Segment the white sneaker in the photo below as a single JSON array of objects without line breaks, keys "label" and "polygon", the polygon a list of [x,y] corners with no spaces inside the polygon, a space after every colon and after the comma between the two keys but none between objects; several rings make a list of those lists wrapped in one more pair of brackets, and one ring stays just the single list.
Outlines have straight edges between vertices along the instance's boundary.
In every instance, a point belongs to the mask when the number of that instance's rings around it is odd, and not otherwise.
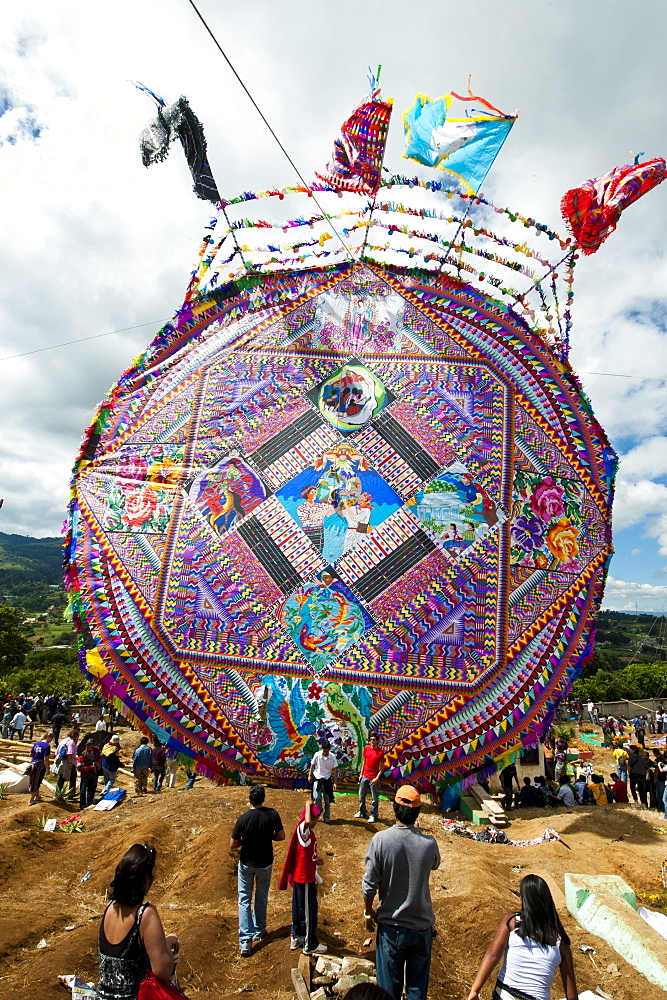
[{"label": "white sneaker", "polygon": [[317,954],[319,955],[327,953],[328,950],[326,944],[320,943],[315,948],[308,950],[304,946],[303,953],[308,955],[311,954]]},{"label": "white sneaker", "polygon": [[355,813],[353,818],[366,818],[364,813],[360,812],[362,811],[357,811],[359,812]]},{"label": "white sneaker", "polygon": [[368,818],[367,822],[370,823],[374,823],[378,822],[377,818],[372,816]]},{"label": "white sneaker", "polygon": [[303,947],[304,943],[304,937],[299,937],[291,936],[290,941],[290,950],[296,950]]}]

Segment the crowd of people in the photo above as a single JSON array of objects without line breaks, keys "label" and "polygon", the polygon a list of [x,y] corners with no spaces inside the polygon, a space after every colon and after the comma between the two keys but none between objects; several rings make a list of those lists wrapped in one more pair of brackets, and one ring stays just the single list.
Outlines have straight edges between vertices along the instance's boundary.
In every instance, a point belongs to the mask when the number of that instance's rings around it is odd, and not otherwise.
[{"label": "crowd of people", "polygon": [[[31,745],[28,769],[30,805],[42,802],[41,787],[46,774],[50,772],[56,780],[55,797],[76,799],[78,779],[79,808],[83,810],[94,802],[99,789],[99,798],[107,794],[115,784],[123,763],[120,735],[113,732],[118,719],[116,709],[107,703],[101,703],[94,731],[82,735],[82,728],[77,711],[73,711],[67,699],[52,695],[45,697],[21,694],[18,698],[5,703],[1,729],[4,739],[33,739],[35,726],[51,728]],[[166,777],[169,786],[173,788],[179,764],[176,760],[167,756],[166,746],[155,736],[151,746],[147,737],[143,737],[128,764],[134,776],[136,795],[148,793],[148,779],[152,773],[152,792],[160,792]],[[195,773],[187,768],[187,788],[193,788]]]},{"label": "crowd of people", "polygon": [[634,804],[657,810],[667,819],[667,752],[657,748],[650,751],[639,744],[616,743],[613,752],[616,770],[611,772],[607,781],[602,774],[594,772],[593,766],[588,761],[574,766],[568,762],[566,741],[548,739],[544,745],[545,775],[523,778],[523,784],[519,783],[516,764],[508,764],[499,774],[503,795],[501,802],[504,809],[528,807],[573,807],[577,805],[599,805],[613,803],[627,804],[631,799]]}]

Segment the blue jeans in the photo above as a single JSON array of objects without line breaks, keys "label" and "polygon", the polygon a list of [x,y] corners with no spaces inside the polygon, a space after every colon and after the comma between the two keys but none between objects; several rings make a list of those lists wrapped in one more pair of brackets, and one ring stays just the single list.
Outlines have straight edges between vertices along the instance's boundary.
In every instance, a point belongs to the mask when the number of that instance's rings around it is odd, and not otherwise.
[{"label": "blue jeans", "polygon": [[[253,939],[263,937],[266,933],[267,906],[269,889],[273,865],[263,868],[242,864],[239,860],[238,871],[238,906],[239,928],[239,944],[242,949],[251,947]],[[254,907],[252,899],[253,891],[253,885],[255,890]]]},{"label": "blue jeans", "polygon": [[404,981],[406,1000],[427,1000],[433,932],[431,928],[418,930],[378,923],[376,938],[376,956],[377,984],[392,994],[395,1000],[402,1000]]},{"label": "blue jeans", "polygon": [[360,780],[359,789],[359,811],[362,816],[366,817],[366,797],[370,791],[372,801],[371,810],[371,817],[377,821],[379,810],[379,784],[373,784],[371,779],[362,776]]},{"label": "blue jeans", "polygon": [[[313,787],[313,800],[323,814],[322,819],[326,821],[330,820],[330,809],[331,801],[329,797],[321,786],[319,781],[315,779]],[[324,802],[324,807],[322,804],[322,799]]]},{"label": "blue jeans", "polygon": [[117,775],[117,771],[111,771],[103,766],[102,769],[104,782],[105,782],[102,792],[102,796],[106,795],[107,792],[111,790],[116,780]]},{"label": "blue jeans", "polygon": [[317,882],[301,883],[293,882],[292,917],[291,936],[304,939],[304,950],[312,951],[318,946],[317,929],[318,910],[317,891]]}]

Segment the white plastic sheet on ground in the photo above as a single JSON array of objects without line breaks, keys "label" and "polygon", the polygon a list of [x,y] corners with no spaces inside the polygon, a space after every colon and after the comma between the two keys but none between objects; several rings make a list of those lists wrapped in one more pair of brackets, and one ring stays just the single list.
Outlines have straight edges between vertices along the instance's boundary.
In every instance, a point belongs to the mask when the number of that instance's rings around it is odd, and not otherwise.
[{"label": "white plastic sheet on ground", "polygon": [[22,771],[29,765],[17,765],[17,770],[7,768],[0,771],[0,784],[4,784],[8,786],[6,790],[7,794],[26,793],[29,791],[29,776]]}]

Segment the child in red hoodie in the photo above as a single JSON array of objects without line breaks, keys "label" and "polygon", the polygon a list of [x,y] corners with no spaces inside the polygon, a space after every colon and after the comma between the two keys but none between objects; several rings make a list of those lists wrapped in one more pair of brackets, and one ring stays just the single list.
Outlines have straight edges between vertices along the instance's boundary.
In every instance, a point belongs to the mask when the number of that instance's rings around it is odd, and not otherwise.
[{"label": "child in red hoodie", "polygon": [[317,868],[322,862],[317,855],[317,842],[314,829],[320,814],[319,807],[309,800],[306,805],[291,838],[278,888],[285,889],[291,884],[293,890],[292,905],[291,949],[295,950],[302,947],[305,954],[321,954],[327,951],[326,945],[318,943],[316,930],[318,909],[317,898],[317,885],[320,880]]}]

